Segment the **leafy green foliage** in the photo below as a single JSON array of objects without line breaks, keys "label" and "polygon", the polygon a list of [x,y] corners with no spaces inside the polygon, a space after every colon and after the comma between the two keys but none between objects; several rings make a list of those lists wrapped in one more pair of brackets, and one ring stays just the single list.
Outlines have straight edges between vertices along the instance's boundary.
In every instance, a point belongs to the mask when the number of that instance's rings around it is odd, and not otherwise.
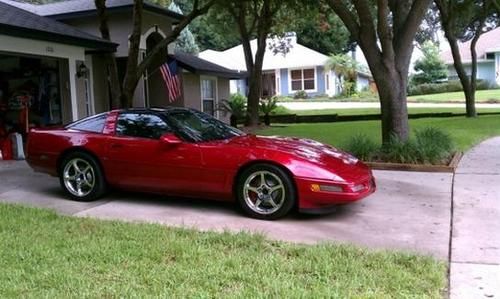
[{"label": "leafy green foliage", "polygon": [[[408,94],[412,96],[415,95],[423,95],[445,93],[463,91],[463,86],[459,80],[449,80],[451,81],[440,83],[432,83],[426,84],[412,85],[409,87]],[[482,80],[478,80],[476,90],[487,90],[491,87],[488,81]]]},{"label": "leafy green foliage", "polygon": [[415,141],[418,151],[418,160],[423,163],[429,163],[434,164],[442,162],[449,158],[454,151],[454,147],[451,135],[440,129],[433,127],[426,127],[428,128],[419,129],[415,131]]},{"label": "leafy green foliage", "polygon": [[[176,51],[193,54],[198,54],[200,50],[195,40],[195,38],[190,29],[188,25],[180,34],[176,41],[175,48]],[[169,10],[182,14],[182,10],[174,3],[176,2],[172,2],[168,7]],[[167,0],[163,0],[164,3],[166,4]],[[157,2],[162,2],[161,0],[157,0]]]},{"label": "leafy green foliage", "polygon": [[293,98],[296,99],[307,99],[309,96],[306,91],[302,90],[295,92]]},{"label": "leafy green foliage", "polygon": [[414,66],[414,70],[418,73],[412,76],[411,80],[414,85],[429,83],[436,83],[443,80],[447,78],[447,70],[446,65],[440,57],[440,52],[438,47],[431,41],[428,41],[423,44],[422,49],[423,56],[421,59],[417,60]]},{"label": "leafy green foliage", "polygon": [[236,127],[238,119],[246,118],[247,108],[247,98],[239,93],[231,94],[231,100],[221,100],[217,108],[220,112],[221,110],[225,115],[230,114],[231,125]]},{"label": "leafy green foliage", "polygon": [[355,135],[347,141],[349,142],[342,147],[344,149],[358,158],[365,161],[369,161],[373,159],[376,154],[379,150],[380,146],[371,138],[364,134],[359,133]]},{"label": "leafy green foliage", "polygon": [[264,122],[268,127],[271,123],[270,119],[270,115],[274,113],[277,109],[278,107],[278,103],[277,105],[278,100],[277,97],[272,97],[268,99],[261,99],[259,107],[260,112],[264,115]]},{"label": "leafy green foliage", "polygon": [[433,127],[427,127],[415,130],[414,138],[410,138],[406,141],[401,141],[394,135],[388,144],[381,146],[375,142],[365,134],[357,134],[350,138],[344,148],[359,158],[366,161],[377,160],[382,160],[388,162],[416,164],[442,164],[447,162],[454,152],[454,147],[451,135],[441,129]]},{"label": "leafy green foliage", "polygon": [[346,54],[335,54],[330,56],[325,65],[325,71],[334,71],[342,83],[342,96],[350,96],[356,93],[357,89],[357,76],[358,72],[361,68],[358,62],[350,56]]},{"label": "leafy green foliage", "polygon": [[306,8],[301,9],[298,16],[290,20],[287,30],[296,31],[298,42],[303,45],[326,55],[345,53],[352,49],[354,45],[351,40],[349,32],[344,24],[336,14],[331,11],[331,8],[323,4],[310,5]]}]

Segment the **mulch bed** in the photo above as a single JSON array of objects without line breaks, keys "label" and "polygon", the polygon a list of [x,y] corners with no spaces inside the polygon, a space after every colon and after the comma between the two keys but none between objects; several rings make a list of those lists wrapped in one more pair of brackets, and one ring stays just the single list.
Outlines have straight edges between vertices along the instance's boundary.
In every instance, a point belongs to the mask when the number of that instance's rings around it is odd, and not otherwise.
[{"label": "mulch bed", "polygon": [[461,152],[457,152],[452,156],[447,164],[438,165],[426,164],[406,164],[400,163],[378,162],[365,162],[368,166],[375,170],[386,170],[405,171],[428,172],[454,173],[456,169],[463,154]]}]

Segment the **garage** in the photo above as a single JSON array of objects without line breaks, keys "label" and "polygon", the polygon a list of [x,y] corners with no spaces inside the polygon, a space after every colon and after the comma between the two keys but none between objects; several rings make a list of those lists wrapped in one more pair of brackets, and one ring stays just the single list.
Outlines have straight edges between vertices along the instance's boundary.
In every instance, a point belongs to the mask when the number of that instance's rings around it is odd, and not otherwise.
[{"label": "garage", "polygon": [[29,128],[48,127],[61,125],[94,113],[94,103],[92,87],[92,60],[93,56],[116,51],[117,45],[54,20],[45,18],[2,2],[0,2],[0,68],[0,152],[6,153],[12,134],[19,133],[24,142]]}]

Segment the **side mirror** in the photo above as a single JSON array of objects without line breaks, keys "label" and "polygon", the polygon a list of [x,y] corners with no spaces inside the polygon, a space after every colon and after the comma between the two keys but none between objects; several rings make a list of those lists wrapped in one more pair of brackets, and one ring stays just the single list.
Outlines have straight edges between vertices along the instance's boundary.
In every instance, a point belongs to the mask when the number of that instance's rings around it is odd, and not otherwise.
[{"label": "side mirror", "polygon": [[182,142],[176,135],[171,133],[169,133],[162,135],[160,138],[160,142],[165,145],[169,146],[173,146],[181,144]]}]

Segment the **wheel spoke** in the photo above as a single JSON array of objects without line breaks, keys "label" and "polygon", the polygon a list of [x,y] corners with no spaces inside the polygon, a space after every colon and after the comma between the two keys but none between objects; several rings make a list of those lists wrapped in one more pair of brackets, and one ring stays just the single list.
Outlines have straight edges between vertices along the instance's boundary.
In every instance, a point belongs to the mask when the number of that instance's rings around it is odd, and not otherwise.
[{"label": "wheel spoke", "polygon": [[278,190],[283,189],[284,189],[284,186],[280,184],[278,185],[277,185],[273,187],[270,188],[270,192],[271,194]]},{"label": "wheel spoke", "polygon": [[268,203],[274,208],[278,207],[278,206],[271,197],[267,202]]},{"label": "wheel spoke", "polygon": [[257,199],[254,204],[256,208],[259,208],[262,202],[260,199]]},{"label": "wheel spoke", "polygon": [[265,174],[266,173],[262,172],[260,174],[260,184],[261,188],[263,186],[267,186],[265,179]]},{"label": "wheel spoke", "polygon": [[78,165],[78,161],[76,160],[74,160],[72,164],[73,168],[75,171],[75,173],[79,173],[81,172]]},{"label": "wheel spoke", "polygon": [[246,188],[247,190],[257,194],[258,192],[257,188],[255,187],[253,187],[249,185],[247,185]]}]

